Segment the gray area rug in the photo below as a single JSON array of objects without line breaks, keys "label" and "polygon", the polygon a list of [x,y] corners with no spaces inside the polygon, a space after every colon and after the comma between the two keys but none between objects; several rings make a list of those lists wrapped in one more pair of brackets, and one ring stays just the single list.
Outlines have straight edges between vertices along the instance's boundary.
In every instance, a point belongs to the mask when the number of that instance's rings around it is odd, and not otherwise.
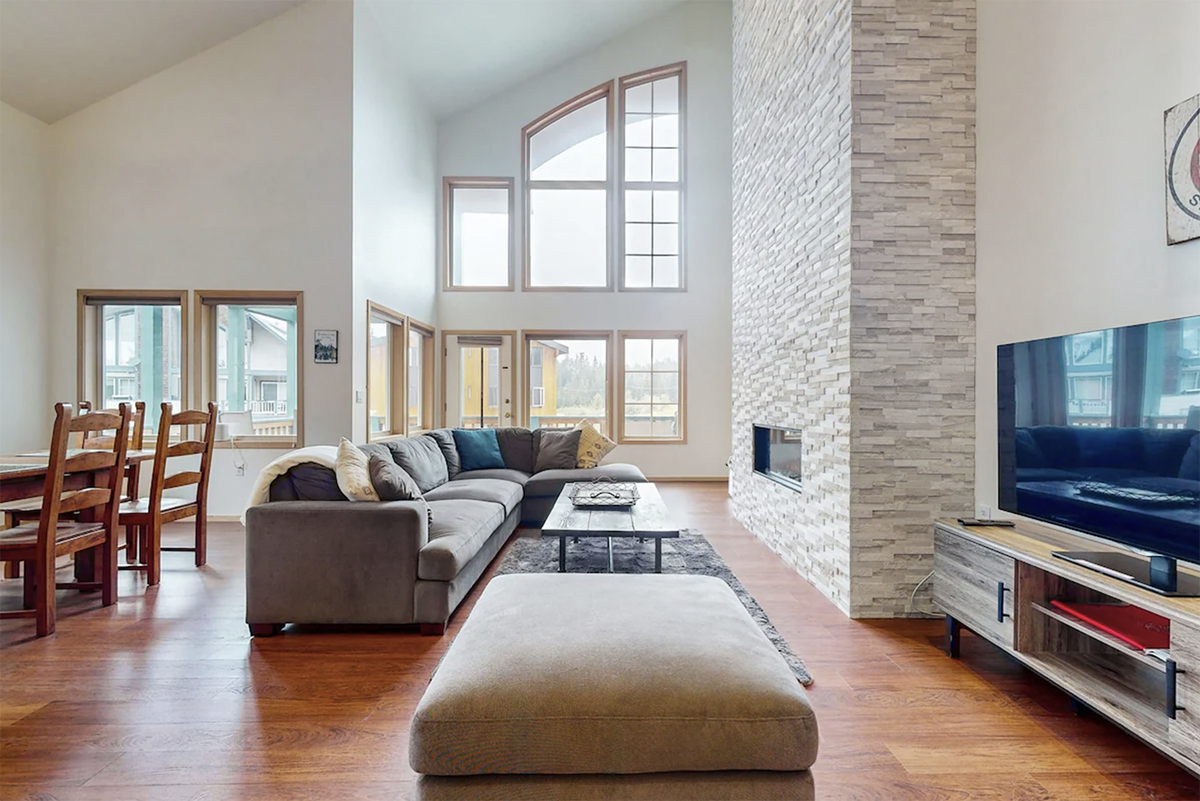
[{"label": "gray area rug", "polygon": [[[813,679],[803,663],[772,624],[764,611],[699,531],[685,529],[677,539],[663,539],[663,573],[705,575],[722,579],[730,586],[755,621],[785,659],[799,681],[806,686],[812,684]],[[542,538],[538,532],[526,529],[519,531],[497,569],[496,574],[558,572],[558,538]],[[576,542],[569,539],[567,546],[567,571],[575,573],[603,573],[608,571],[606,539],[598,537],[589,537]],[[620,573],[654,573],[654,546],[651,540],[640,542],[632,538],[615,538],[613,542],[614,571]]]}]

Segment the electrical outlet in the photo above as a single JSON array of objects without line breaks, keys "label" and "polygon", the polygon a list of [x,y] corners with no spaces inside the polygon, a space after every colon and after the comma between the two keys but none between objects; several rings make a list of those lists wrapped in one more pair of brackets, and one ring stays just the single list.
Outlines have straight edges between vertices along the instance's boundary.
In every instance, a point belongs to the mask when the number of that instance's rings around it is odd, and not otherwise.
[{"label": "electrical outlet", "polygon": [[978,517],[982,520],[991,520],[991,507],[987,505],[979,505],[979,513]]},{"label": "electrical outlet", "polygon": [[239,465],[235,465],[235,472],[236,476],[244,476],[245,472],[245,466],[241,464],[237,464]]},{"label": "electrical outlet", "polygon": [[355,401],[358,405],[364,403],[365,397],[364,391],[359,390],[355,390]]}]

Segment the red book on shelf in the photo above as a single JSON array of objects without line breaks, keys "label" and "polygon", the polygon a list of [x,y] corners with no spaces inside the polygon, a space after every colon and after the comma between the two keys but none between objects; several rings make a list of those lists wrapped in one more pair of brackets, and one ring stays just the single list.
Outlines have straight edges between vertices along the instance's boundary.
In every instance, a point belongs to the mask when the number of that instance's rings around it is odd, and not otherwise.
[{"label": "red book on shelf", "polygon": [[1140,650],[1170,648],[1170,624],[1168,619],[1132,605],[1096,604],[1051,600],[1053,606],[1072,616],[1087,622]]}]

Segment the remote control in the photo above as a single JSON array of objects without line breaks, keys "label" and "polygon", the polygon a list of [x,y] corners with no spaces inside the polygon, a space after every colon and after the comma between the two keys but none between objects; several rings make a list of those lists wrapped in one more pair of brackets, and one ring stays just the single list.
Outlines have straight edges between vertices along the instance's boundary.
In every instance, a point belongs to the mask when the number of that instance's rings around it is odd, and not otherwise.
[{"label": "remote control", "polygon": [[1000,519],[985,520],[973,518],[961,518],[957,520],[959,524],[965,526],[985,526],[1008,527],[1012,527],[1016,524],[1013,521]]}]

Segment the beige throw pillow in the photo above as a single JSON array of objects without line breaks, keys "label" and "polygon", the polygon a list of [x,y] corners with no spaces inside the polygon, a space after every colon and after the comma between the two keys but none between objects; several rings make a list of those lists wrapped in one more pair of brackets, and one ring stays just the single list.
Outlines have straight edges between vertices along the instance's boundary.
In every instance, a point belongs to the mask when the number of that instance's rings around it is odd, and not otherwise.
[{"label": "beige throw pillow", "polygon": [[347,439],[342,438],[339,444],[335,464],[335,471],[338,487],[350,501],[379,501],[380,499],[372,483],[369,468],[369,460],[367,454]]},{"label": "beige throw pillow", "polygon": [[616,447],[616,443],[602,434],[589,421],[582,421],[574,427],[581,432],[578,451],[576,468],[584,469],[597,467],[602,459]]}]

